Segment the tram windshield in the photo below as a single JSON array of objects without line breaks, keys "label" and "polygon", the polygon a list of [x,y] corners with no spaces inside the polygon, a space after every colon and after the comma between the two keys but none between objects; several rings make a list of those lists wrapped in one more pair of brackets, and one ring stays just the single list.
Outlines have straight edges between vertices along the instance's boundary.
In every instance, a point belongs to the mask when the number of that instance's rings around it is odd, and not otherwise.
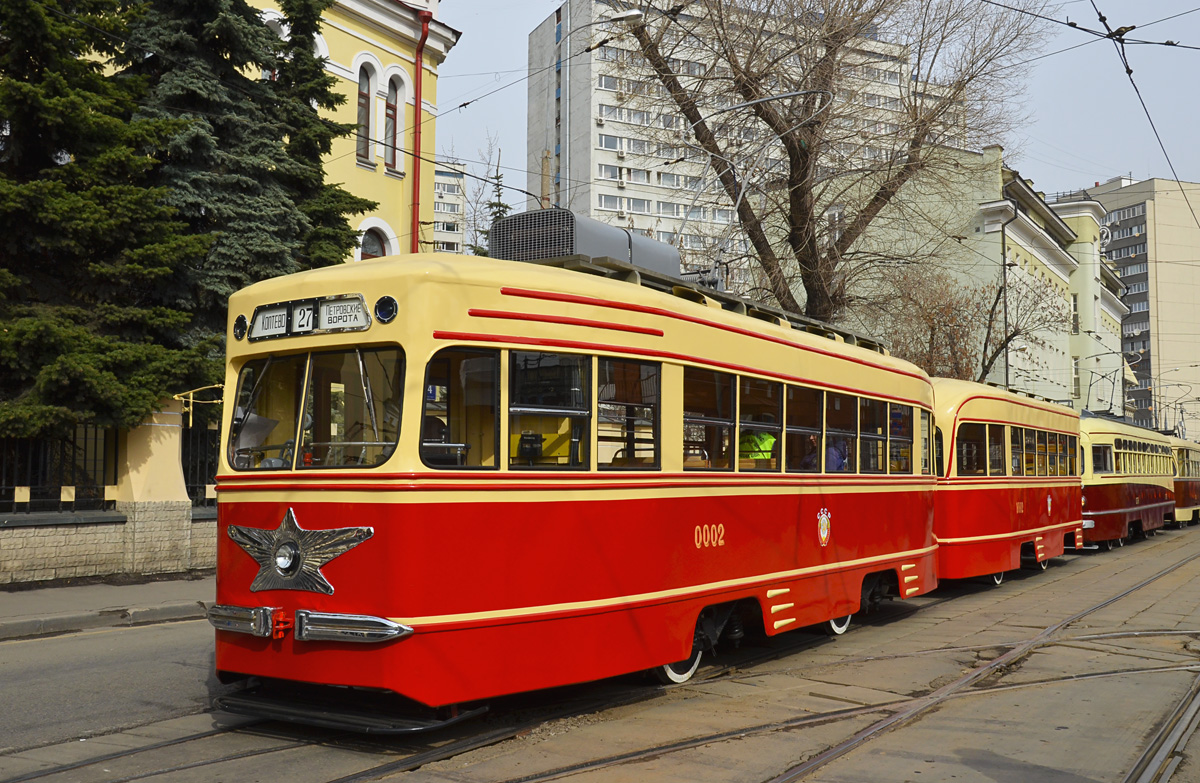
[{"label": "tram windshield", "polygon": [[381,348],[263,357],[248,361],[239,374],[237,403],[230,431],[228,458],[234,470],[300,469],[381,465],[394,451],[399,431],[404,360],[400,348]]}]

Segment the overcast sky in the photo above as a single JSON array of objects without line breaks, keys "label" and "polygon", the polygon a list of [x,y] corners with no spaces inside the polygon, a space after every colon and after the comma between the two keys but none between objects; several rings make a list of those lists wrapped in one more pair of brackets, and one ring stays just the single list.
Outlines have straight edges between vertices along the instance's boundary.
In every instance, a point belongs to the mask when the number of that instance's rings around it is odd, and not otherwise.
[{"label": "overcast sky", "polygon": [[[1006,162],[1047,194],[1075,189],[1119,175],[1172,178],[1171,171],[1112,42],[1057,24],[1025,90],[1031,125],[1006,144]],[[499,140],[507,183],[525,188],[526,54],[528,33],[560,5],[562,0],[442,0],[438,19],[463,33],[440,70],[436,141],[438,154],[452,153],[468,164],[479,159],[489,133]],[[1200,181],[1200,153],[1197,102],[1199,96],[1200,50],[1152,45],[1128,45],[1126,49],[1133,76],[1180,180]],[[1200,47],[1200,0],[1095,0],[1113,29],[1132,24],[1139,28],[1127,37]],[[1101,28],[1090,0],[1063,2],[1053,17],[1094,29]],[[523,204],[520,194],[510,193],[509,203]],[[462,109],[454,108],[474,98],[479,100]]]}]

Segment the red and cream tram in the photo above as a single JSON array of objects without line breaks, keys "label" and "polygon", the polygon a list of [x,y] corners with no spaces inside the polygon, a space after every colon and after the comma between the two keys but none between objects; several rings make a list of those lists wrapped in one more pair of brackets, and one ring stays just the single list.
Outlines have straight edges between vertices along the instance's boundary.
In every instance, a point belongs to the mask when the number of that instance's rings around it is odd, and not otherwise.
[{"label": "red and cream tram", "polygon": [[933,378],[936,408],[937,439],[948,445],[940,456],[939,485],[935,500],[935,533],[938,544],[938,578],[962,578],[990,574],[998,585],[1006,572],[1026,563],[1045,569],[1049,559],[1063,554],[1065,537],[1074,547],[1076,534],[1082,535],[1078,450],[1079,416],[1072,409],[971,382]]},{"label": "red and cream tram", "polygon": [[545,265],[423,253],[311,271],[255,284],[230,298],[223,452],[219,477],[218,601],[210,613],[220,674],[380,689],[435,707],[653,668],[666,680],[683,681],[722,634],[737,637],[745,623],[759,623],[769,635],[819,623],[839,633],[866,601],[923,594],[936,586],[931,449],[932,385],[921,370],[833,333],[812,334],[803,323],[700,288],[640,285],[633,267],[585,265],[593,275]]},{"label": "red and cream tram", "polygon": [[1084,541],[1109,549],[1133,539],[1155,534],[1175,512],[1174,490],[1174,459],[1169,438],[1154,431],[1110,419],[1085,414],[1080,422],[1082,447],[1085,458],[1085,468],[1082,476],[1083,490]]},{"label": "red and cream tram", "polygon": [[1169,437],[1170,445],[1175,458],[1176,470],[1173,485],[1175,499],[1174,522],[1179,527],[1200,523],[1200,444],[1175,437]]}]

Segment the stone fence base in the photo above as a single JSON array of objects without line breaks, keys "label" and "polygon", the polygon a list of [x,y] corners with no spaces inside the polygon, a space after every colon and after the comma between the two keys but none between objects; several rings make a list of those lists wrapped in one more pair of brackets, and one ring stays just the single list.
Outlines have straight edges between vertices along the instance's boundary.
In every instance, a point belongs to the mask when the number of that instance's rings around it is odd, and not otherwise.
[{"label": "stone fence base", "polygon": [[190,501],[162,501],[140,502],[117,502],[114,511],[18,514],[0,517],[0,584],[36,582],[71,578],[176,573],[215,567],[216,517],[214,509],[193,509]]}]

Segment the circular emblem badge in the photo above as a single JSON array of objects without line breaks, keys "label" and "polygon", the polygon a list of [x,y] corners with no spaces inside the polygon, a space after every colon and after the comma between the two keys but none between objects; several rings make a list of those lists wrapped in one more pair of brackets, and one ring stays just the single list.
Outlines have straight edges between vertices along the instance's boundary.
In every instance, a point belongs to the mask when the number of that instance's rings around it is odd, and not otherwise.
[{"label": "circular emblem badge", "polygon": [[830,537],[830,530],[831,514],[827,509],[823,508],[818,512],[817,519],[817,530],[820,544],[823,547],[828,544]]}]

